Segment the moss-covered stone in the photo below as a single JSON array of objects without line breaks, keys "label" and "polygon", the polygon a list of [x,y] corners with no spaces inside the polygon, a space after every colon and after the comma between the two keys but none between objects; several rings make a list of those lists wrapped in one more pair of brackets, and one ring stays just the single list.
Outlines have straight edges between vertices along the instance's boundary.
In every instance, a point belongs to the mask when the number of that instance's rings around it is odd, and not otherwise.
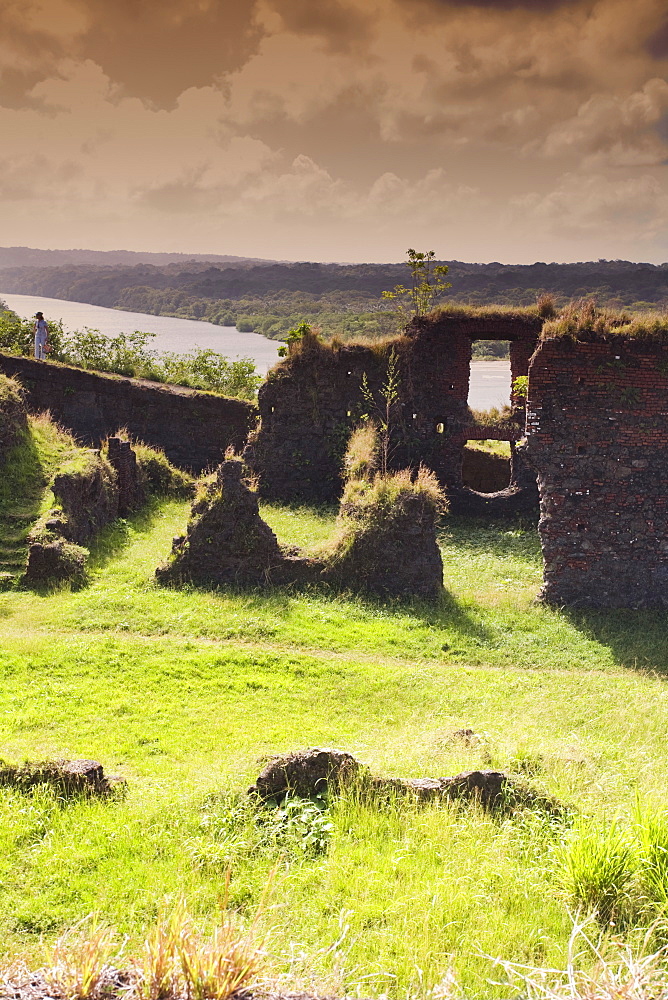
[{"label": "moss-covered stone", "polygon": [[0,374],[0,465],[4,462],[10,450],[17,441],[20,435],[27,427],[27,416],[20,385],[16,380]]},{"label": "moss-covered stone", "polygon": [[33,541],[29,546],[25,577],[25,582],[32,586],[51,586],[59,583],[68,582],[74,585],[81,585],[86,579],[86,564],[89,553],[88,549],[70,542],[59,536],[42,536],[41,539]]}]

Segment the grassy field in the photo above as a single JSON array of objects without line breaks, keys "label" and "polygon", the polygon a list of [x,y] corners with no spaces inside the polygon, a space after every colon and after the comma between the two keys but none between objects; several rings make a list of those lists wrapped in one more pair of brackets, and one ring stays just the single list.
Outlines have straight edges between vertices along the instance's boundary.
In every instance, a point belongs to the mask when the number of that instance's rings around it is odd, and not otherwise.
[{"label": "grassy field", "polygon": [[[315,820],[323,842],[312,837],[312,819],[259,817],[238,798],[271,753],[316,745],[338,746],[354,753],[379,774],[443,776],[474,767],[500,767],[523,775],[600,824],[615,818],[628,825],[637,799],[651,808],[666,799],[668,626],[663,613],[570,613],[534,604],[542,574],[535,527],[448,520],[441,533],[447,593],[439,606],[390,604],[324,593],[235,594],[161,590],[153,582],[154,570],[186,523],[187,503],[164,501],[106,531],[93,553],[90,586],[75,593],[0,593],[0,744],[4,758],[94,757],[130,783],[124,801],[60,803],[45,793],[0,792],[0,927],[6,952],[35,956],[45,937],[93,911],[137,942],[165,899],[184,896],[202,920],[212,919],[230,871],[229,903],[248,916],[271,884],[260,923],[268,935],[269,969],[280,981],[358,996],[424,997],[452,969],[469,996],[498,997],[512,992],[489,982],[505,978],[491,959],[562,965],[571,924],[563,860],[575,830],[535,813],[497,820],[470,809],[391,807],[373,810],[350,796]],[[316,545],[333,530],[333,513],[265,506],[263,513],[283,542]],[[451,734],[469,726],[481,737],[472,748],[461,745]]]}]

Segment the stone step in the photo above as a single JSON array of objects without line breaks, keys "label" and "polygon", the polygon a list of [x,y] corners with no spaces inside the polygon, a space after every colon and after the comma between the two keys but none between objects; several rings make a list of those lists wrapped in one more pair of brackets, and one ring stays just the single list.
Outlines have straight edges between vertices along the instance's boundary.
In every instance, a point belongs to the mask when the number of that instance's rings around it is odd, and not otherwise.
[{"label": "stone step", "polygon": [[0,520],[0,544],[19,544],[26,545],[27,532],[26,527],[13,525],[4,524]]},{"label": "stone step", "polygon": [[0,543],[0,561],[8,561],[17,563],[25,560],[27,552],[27,546],[25,545],[16,546],[12,545],[7,546]]},{"label": "stone step", "polygon": [[26,553],[21,553],[16,557],[6,557],[0,556],[0,571],[7,571],[12,572],[17,571],[21,571],[25,568],[26,558]]}]

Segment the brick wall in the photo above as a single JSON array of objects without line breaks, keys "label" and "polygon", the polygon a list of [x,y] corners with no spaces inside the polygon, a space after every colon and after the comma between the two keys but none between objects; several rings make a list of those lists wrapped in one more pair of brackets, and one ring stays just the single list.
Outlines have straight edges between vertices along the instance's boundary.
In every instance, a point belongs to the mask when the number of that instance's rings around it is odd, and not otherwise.
[{"label": "brick wall", "polygon": [[255,418],[255,407],[248,402],[175,387],[168,387],[124,377],[94,373],[57,364],[0,354],[0,372],[17,378],[25,389],[26,404],[32,412],[49,410],[54,418],[68,428],[85,444],[98,446],[102,439],[125,426],[131,437],[163,449],[171,462],[195,472],[218,465],[229,445],[241,449]]},{"label": "brick wall", "polygon": [[531,362],[527,419],[527,450],[538,477],[541,515],[539,529],[544,558],[544,598],[557,604],[631,607],[666,604],[668,577],[668,344],[615,340],[586,343],[558,339],[543,341]]},{"label": "brick wall", "polygon": [[[362,414],[370,410],[361,388],[364,375],[378,403],[383,405],[379,390],[385,378],[390,351],[396,352],[400,382],[398,403],[392,415],[393,430],[390,463],[393,468],[417,467],[421,462],[433,470],[447,489],[452,509],[472,513],[508,512],[537,506],[537,496],[520,458],[514,456],[510,490],[484,498],[463,486],[461,471],[464,445],[471,435],[471,416],[467,404],[473,339],[511,339],[514,374],[525,374],[542,322],[536,317],[508,320],[503,313],[483,318],[453,317],[446,315],[436,320],[416,320],[406,335],[389,344],[374,347],[355,344],[328,346],[313,344],[298,347],[284,363],[278,365],[261,388],[258,403],[262,422],[246,453],[247,461],[258,477],[261,496],[283,500],[335,500],[340,496],[342,460],[350,433]],[[517,439],[521,433],[521,423],[507,437]]]}]

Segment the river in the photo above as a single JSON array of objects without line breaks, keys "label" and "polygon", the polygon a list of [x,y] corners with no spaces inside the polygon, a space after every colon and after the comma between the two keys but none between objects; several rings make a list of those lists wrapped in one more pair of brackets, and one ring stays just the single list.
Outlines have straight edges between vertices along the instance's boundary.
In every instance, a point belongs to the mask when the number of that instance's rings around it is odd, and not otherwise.
[{"label": "river", "polygon": [[[278,359],[279,343],[253,333],[241,333],[233,327],[224,327],[201,321],[129,312],[83,303],[37,296],[0,292],[0,299],[22,317],[33,317],[36,311],[43,311],[48,320],[62,320],[64,327],[71,330],[89,327],[109,336],[139,331],[156,334],[149,346],[153,349],[186,353],[197,347],[210,348],[230,358],[247,357],[253,360],[259,373],[263,375]],[[510,396],[510,365],[508,359],[500,361],[481,361],[472,363],[469,397],[469,405],[476,409],[487,409],[508,404]]]},{"label": "river", "polygon": [[4,300],[10,308],[22,317],[33,317],[36,311],[42,311],[47,319],[54,321],[61,320],[66,329],[73,330],[89,327],[111,337],[124,333],[131,333],[137,330],[155,334],[148,345],[149,349],[186,353],[197,347],[210,348],[229,358],[251,358],[260,374],[264,375],[278,360],[279,343],[253,333],[241,333],[234,327],[224,327],[201,321],[129,312],[83,303],[38,296],[13,294],[0,291],[0,300]]}]

